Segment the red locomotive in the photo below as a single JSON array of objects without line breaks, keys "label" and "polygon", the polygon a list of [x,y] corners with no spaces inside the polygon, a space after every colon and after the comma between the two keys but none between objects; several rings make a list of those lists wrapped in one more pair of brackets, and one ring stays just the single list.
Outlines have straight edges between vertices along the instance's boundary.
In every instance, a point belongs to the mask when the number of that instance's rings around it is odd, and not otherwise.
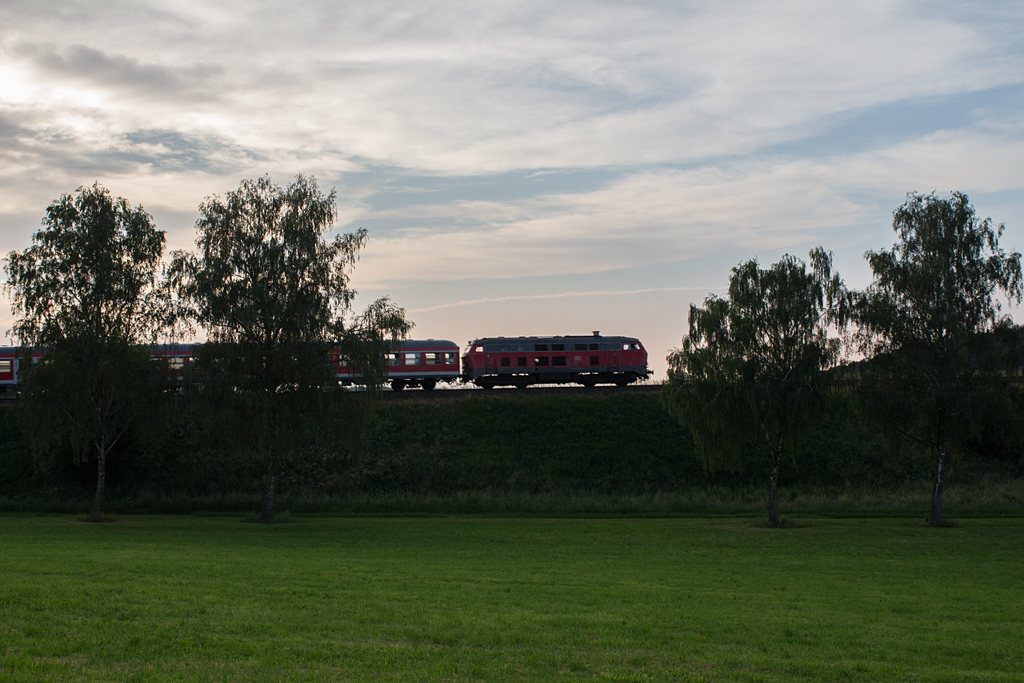
[{"label": "red locomotive", "polygon": [[485,389],[490,389],[496,386],[512,386],[524,388],[532,384],[558,384],[577,383],[589,388],[599,384],[613,384],[620,387],[648,377],[647,353],[640,341],[633,337],[603,336],[595,332],[590,336],[523,337],[507,337],[485,338],[472,341],[463,357],[463,382],[472,382]]}]

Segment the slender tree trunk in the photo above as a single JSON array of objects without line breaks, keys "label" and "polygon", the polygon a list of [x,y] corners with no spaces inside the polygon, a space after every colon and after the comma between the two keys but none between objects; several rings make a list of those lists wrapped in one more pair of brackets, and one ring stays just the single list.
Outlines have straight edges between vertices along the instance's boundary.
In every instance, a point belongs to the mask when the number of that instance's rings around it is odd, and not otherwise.
[{"label": "slender tree trunk", "polygon": [[770,457],[769,468],[768,514],[768,520],[770,525],[779,525],[780,523],[778,512],[778,498],[777,494],[779,470],[781,459],[783,440],[779,435],[776,449],[772,453]]},{"label": "slender tree trunk", "polygon": [[106,449],[105,436],[101,436],[99,445],[97,443],[97,486],[94,501],[90,515],[90,521],[102,521],[102,506],[105,494],[105,467]]},{"label": "slender tree trunk", "polygon": [[937,466],[932,498],[931,505],[930,523],[934,525],[942,525],[941,507],[944,482],[944,464],[946,456],[946,451],[944,438],[941,438],[938,445]]},{"label": "slender tree trunk", "polygon": [[276,452],[274,448],[276,433],[276,423],[273,410],[271,410],[269,416],[269,435],[267,447],[267,461],[268,465],[266,483],[266,487],[264,503],[260,521],[263,523],[272,523],[273,519],[276,471]]}]

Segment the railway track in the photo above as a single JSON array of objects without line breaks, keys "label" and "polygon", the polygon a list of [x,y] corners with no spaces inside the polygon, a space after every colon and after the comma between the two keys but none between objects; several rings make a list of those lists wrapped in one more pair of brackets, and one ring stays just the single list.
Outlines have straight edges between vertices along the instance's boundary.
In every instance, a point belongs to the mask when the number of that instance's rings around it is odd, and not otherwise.
[{"label": "railway track", "polygon": [[417,389],[407,389],[400,392],[385,390],[381,395],[384,401],[402,401],[406,400],[419,401],[427,400],[432,401],[459,400],[473,397],[481,399],[501,399],[559,395],[570,396],[606,396],[616,394],[641,393],[654,393],[660,391],[662,384],[639,384],[625,387],[607,386],[600,386],[589,388],[581,386],[533,386],[522,389],[511,387],[499,387],[488,390],[472,387],[463,387],[425,391]]}]

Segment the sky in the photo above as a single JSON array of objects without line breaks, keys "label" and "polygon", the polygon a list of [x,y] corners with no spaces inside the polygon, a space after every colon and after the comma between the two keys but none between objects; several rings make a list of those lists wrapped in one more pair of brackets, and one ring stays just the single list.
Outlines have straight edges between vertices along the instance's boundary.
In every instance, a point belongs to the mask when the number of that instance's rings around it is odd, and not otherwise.
[{"label": "sky", "polygon": [[[172,249],[193,249],[199,203],[265,173],[282,186],[302,172],[338,194],[338,232],[367,228],[370,238],[353,275],[358,308],[385,294],[408,312],[415,338],[451,339],[461,345],[484,336],[603,334],[636,336],[645,343],[656,379],[665,377],[665,357],[686,332],[688,307],[726,289],[731,268],[754,257],[766,267],[787,253],[804,258],[817,245],[827,248],[848,285],[861,289],[872,281],[863,253],[893,245],[892,214],[909,192],[968,193],[979,215],[1007,225],[1000,244],[1007,250],[1024,250],[1024,2],[973,2],[860,1],[698,2],[303,2],[0,0],[0,252],[25,249],[51,201],[95,181],[151,213]],[[10,329],[12,319],[8,301],[0,301],[0,327]]]}]

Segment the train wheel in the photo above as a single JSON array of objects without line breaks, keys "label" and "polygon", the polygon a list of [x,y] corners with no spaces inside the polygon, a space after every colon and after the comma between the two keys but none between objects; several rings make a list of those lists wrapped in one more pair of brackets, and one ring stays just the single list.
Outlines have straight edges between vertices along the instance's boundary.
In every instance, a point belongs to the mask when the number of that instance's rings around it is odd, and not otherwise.
[{"label": "train wheel", "polygon": [[391,386],[392,390],[398,392],[404,389],[406,385],[404,381],[400,380],[391,380]]},{"label": "train wheel", "polygon": [[424,391],[430,391],[435,388],[436,384],[435,380],[424,380],[420,383]]}]

